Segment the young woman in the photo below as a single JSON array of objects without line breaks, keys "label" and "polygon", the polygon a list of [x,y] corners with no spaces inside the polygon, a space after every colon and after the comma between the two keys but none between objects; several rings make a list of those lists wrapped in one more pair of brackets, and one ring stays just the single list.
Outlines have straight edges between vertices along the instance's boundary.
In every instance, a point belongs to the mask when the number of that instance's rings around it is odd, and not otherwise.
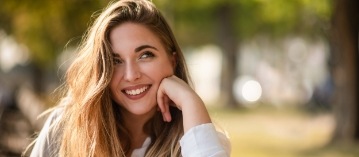
[{"label": "young woman", "polygon": [[160,13],[150,1],[144,0],[123,0],[112,4],[98,17],[85,36],[81,45],[78,50],[78,55],[66,73],[66,94],[57,108],[53,111],[39,135],[30,156],[92,157],[149,156],[196,156],[229,156],[229,143],[226,137],[215,130],[204,104],[200,98],[188,84],[189,78],[183,55],[168,24]]}]

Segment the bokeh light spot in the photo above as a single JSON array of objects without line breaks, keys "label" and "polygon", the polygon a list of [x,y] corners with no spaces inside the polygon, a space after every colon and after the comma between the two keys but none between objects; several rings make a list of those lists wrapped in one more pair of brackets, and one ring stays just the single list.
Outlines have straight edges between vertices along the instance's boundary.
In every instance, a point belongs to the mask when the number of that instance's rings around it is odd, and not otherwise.
[{"label": "bokeh light spot", "polygon": [[262,94],[262,90],[261,86],[257,81],[253,80],[249,80],[243,84],[242,91],[242,95],[245,100],[250,102],[254,102],[259,100]]}]

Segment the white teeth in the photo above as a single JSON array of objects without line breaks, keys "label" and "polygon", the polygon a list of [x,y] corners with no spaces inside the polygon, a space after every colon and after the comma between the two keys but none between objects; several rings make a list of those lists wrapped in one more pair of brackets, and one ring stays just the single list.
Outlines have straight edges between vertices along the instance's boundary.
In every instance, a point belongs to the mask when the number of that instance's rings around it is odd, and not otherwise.
[{"label": "white teeth", "polygon": [[125,90],[125,93],[131,95],[137,95],[142,93],[147,90],[149,86],[146,86],[138,89],[132,90]]}]

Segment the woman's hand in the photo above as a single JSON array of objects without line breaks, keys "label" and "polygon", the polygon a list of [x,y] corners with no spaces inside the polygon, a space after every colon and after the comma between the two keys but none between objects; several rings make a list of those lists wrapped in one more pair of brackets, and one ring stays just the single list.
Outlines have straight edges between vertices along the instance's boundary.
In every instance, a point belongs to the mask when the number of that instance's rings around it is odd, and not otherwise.
[{"label": "woman's hand", "polygon": [[162,113],[164,121],[169,122],[171,121],[171,115],[169,109],[170,105],[176,106],[178,109],[182,110],[184,127],[184,132],[197,125],[211,122],[210,118],[203,102],[197,94],[189,85],[179,78],[173,75],[172,76],[165,78],[162,80],[157,93],[157,99],[158,105]]}]

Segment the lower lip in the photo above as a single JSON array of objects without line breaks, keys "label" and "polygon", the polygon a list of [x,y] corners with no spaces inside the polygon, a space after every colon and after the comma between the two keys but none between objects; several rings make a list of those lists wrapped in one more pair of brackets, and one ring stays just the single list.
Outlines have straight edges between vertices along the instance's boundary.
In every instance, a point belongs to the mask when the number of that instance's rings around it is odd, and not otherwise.
[{"label": "lower lip", "polygon": [[149,89],[147,89],[143,92],[137,95],[131,95],[124,93],[124,95],[128,97],[128,98],[132,100],[136,100],[140,99],[145,96],[150,89],[150,87],[147,88]]}]

